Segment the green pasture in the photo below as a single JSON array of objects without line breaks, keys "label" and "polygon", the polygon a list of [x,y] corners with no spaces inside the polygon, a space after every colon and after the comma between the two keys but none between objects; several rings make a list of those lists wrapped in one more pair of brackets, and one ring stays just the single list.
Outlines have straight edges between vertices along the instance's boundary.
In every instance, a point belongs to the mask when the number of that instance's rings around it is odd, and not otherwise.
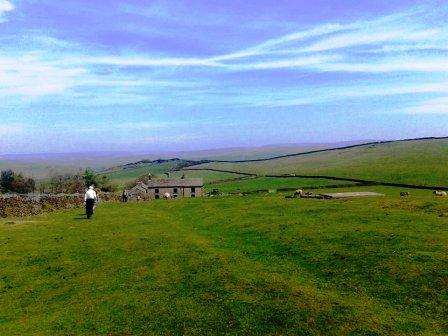
[{"label": "green pasture", "polygon": [[397,195],[401,189],[384,187],[353,187],[346,190],[368,190],[383,192],[385,197],[344,200],[287,199],[282,194],[167,200],[122,204],[116,203],[100,204],[92,221],[85,220],[81,208],[22,219],[0,219],[0,335],[353,335],[446,335],[448,310],[448,199],[433,197],[430,191],[411,190],[411,197],[401,198]]},{"label": "green pasture", "polygon": [[172,172],[170,173],[170,177],[175,178],[180,178],[183,174],[187,178],[203,178],[204,182],[206,185],[215,183],[221,181],[237,180],[245,176],[245,175],[236,174],[223,172],[207,171],[180,170],[182,171]]},{"label": "green pasture", "polygon": [[229,181],[219,181],[210,183],[206,185],[206,189],[213,189],[217,188],[220,192],[229,193],[240,193],[262,191],[288,189],[296,189],[300,188],[305,189],[313,189],[324,188],[330,186],[353,186],[357,185],[356,183],[343,181],[337,181],[325,179],[299,178],[287,178],[253,177],[244,178],[244,179]]},{"label": "green pasture", "polygon": [[121,187],[124,187],[126,183],[131,182],[143,175],[150,173],[154,175],[158,175],[165,178],[164,172],[168,172],[170,178],[181,178],[183,174],[187,178],[203,178],[205,184],[214,183],[218,181],[225,181],[237,179],[244,177],[244,175],[224,172],[204,171],[195,171],[191,170],[171,171],[177,167],[173,164],[168,162],[169,163],[153,164],[141,167],[124,169],[121,168],[117,170],[99,175],[105,175],[109,177],[113,183],[115,183]]},{"label": "green pasture", "polygon": [[161,175],[177,167],[175,162],[165,162],[161,163],[149,164],[137,167],[130,167],[128,168],[120,167],[115,170],[113,170],[103,173],[99,173],[100,176],[106,175],[112,182],[122,187],[127,183],[133,181],[139,177],[146,174]]},{"label": "green pasture", "polygon": [[444,139],[434,140],[398,142],[386,144],[372,145],[342,150],[338,150],[259,162],[237,163],[211,163],[198,166],[196,168],[211,168],[236,171],[261,175],[278,174],[321,175],[377,181],[420,185],[441,186],[448,186],[447,166],[448,162],[448,140]]}]

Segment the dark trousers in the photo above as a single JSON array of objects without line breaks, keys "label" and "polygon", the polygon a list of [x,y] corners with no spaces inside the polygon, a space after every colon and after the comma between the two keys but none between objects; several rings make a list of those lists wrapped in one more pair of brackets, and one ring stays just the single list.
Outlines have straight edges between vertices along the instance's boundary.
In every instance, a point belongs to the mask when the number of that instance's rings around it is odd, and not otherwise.
[{"label": "dark trousers", "polygon": [[86,215],[88,219],[90,219],[93,213],[93,209],[95,202],[95,200],[93,199],[87,199],[86,202]]}]

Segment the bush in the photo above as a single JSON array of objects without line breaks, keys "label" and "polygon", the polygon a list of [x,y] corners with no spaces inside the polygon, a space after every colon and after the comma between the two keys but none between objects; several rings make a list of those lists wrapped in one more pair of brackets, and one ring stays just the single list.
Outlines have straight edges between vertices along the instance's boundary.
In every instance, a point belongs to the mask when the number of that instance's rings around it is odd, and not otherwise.
[{"label": "bush", "polygon": [[28,193],[35,191],[36,184],[34,179],[25,177],[21,173],[17,174],[11,170],[6,170],[1,172],[0,183],[0,187],[3,192]]},{"label": "bush", "polygon": [[109,178],[105,175],[100,176],[96,174],[95,173],[94,171],[90,169],[86,169],[83,176],[84,182],[85,187],[88,187],[92,185],[104,192],[113,192],[118,190],[118,186],[117,185],[112,183]]},{"label": "bush", "polygon": [[63,175],[53,175],[50,179],[46,188],[45,189],[52,193],[65,193],[69,194],[74,193],[80,193],[84,192],[85,186],[84,188],[84,183],[83,176],[79,174],[67,174]]}]

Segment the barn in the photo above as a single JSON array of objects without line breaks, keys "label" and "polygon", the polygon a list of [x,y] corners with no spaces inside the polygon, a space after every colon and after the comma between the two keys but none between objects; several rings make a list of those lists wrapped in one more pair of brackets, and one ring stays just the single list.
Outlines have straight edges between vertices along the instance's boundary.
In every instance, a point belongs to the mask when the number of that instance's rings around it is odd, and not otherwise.
[{"label": "barn", "polygon": [[151,179],[144,183],[140,183],[129,191],[129,195],[139,195],[144,198],[156,199],[163,198],[164,193],[169,193],[173,198],[192,197],[201,197],[203,194],[203,178],[192,178],[172,179],[166,178],[168,179]]}]

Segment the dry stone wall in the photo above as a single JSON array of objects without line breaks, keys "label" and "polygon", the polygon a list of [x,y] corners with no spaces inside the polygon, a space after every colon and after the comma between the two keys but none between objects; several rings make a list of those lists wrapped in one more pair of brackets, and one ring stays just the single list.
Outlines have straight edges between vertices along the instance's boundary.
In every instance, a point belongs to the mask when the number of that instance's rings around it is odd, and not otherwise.
[{"label": "dry stone wall", "polygon": [[[13,217],[22,217],[69,208],[80,207],[84,205],[84,194],[68,194],[46,195],[9,195],[0,195],[0,218]],[[98,196],[100,197],[100,202],[119,201],[121,195],[114,193],[102,193]]]}]

